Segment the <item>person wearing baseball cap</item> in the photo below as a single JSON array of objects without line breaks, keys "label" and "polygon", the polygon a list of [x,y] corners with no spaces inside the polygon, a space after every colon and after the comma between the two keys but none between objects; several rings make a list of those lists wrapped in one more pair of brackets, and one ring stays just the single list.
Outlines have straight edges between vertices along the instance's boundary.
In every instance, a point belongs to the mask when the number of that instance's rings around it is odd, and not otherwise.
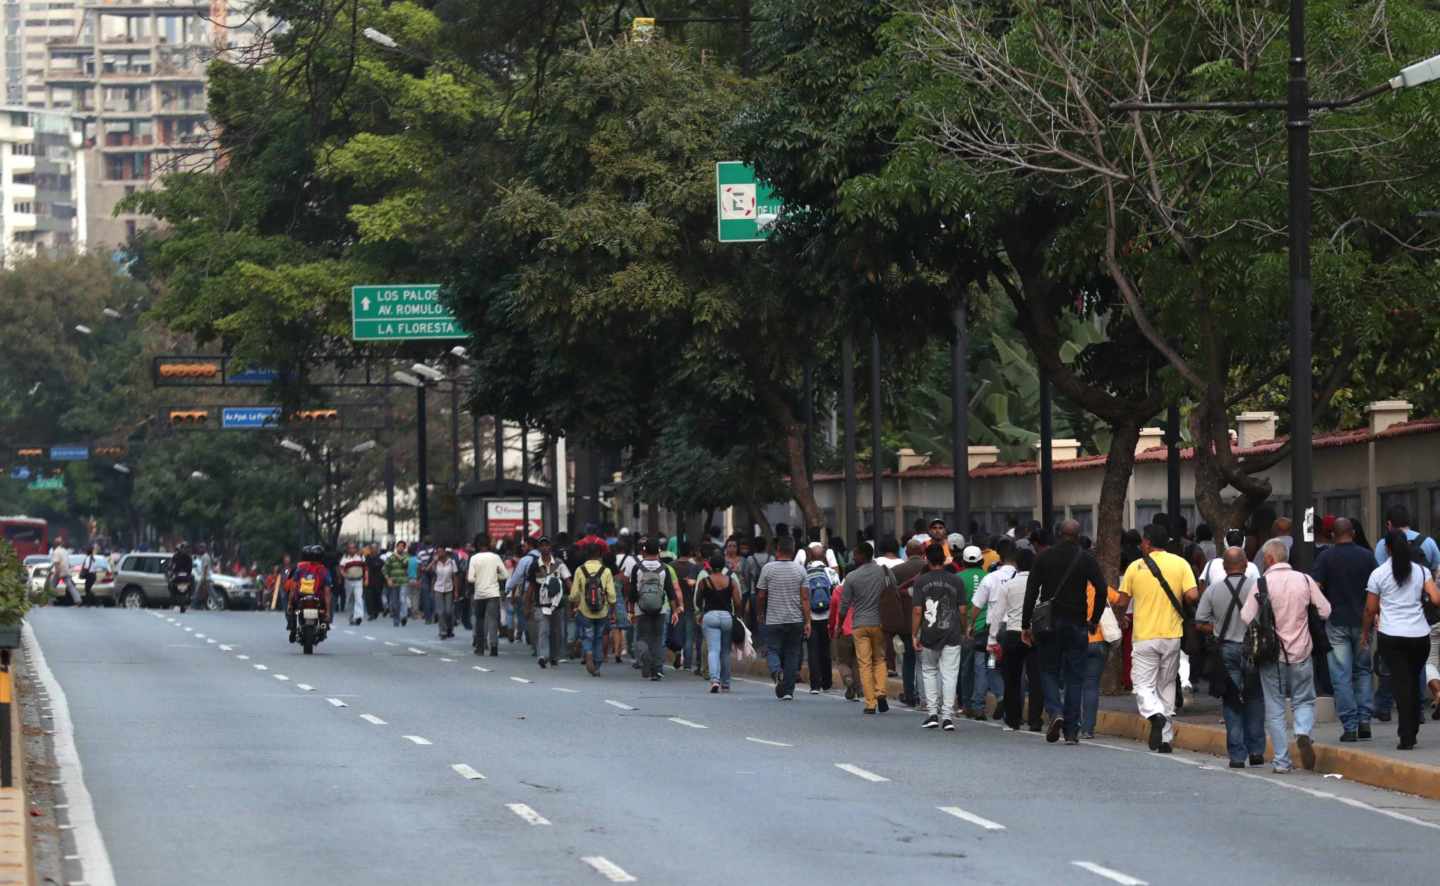
[{"label": "person wearing baseball cap", "polygon": [[[962,604],[971,612],[972,620],[970,631],[987,624],[984,609],[977,611],[971,604],[978,586],[985,574],[981,567],[982,553],[979,547],[973,545],[962,548],[963,538],[958,532],[949,536],[951,550],[959,551],[959,561],[952,564],[962,586]],[[955,700],[956,710],[960,716],[978,719],[984,715],[977,712],[972,703],[976,688],[976,657],[980,659],[981,667],[986,663],[987,653],[983,645],[977,649],[974,644],[963,644]],[[980,693],[982,700],[979,711],[983,712],[983,694],[988,682],[983,676]]]}]

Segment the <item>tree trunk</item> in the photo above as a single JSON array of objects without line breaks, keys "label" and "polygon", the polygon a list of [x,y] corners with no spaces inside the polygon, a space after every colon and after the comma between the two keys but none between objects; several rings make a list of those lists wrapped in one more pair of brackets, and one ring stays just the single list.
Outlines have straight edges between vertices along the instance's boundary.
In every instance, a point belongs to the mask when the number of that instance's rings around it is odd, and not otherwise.
[{"label": "tree trunk", "polygon": [[[1225,409],[1222,389],[1212,389],[1212,394],[1199,404],[1191,416],[1191,429],[1194,442],[1195,497],[1200,516],[1212,527],[1217,542],[1223,547],[1224,533],[1228,528],[1245,528],[1251,513],[1263,503],[1270,493],[1270,482],[1243,473],[1235,463],[1229,442],[1228,414]],[[1227,503],[1221,494],[1227,486],[1235,486],[1242,493]],[[1226,471],[1226,462],[1233,467]]]},{"label": "tree trunk", "polygon": [[803,513],[807,529],[822,527],[823,517],[815,498],[807,467],[805,455],[805,424],[797,418],[788,404],[772,389],[767,388],[762,393],[762,398],[769,414],[783,430],[792,492]]},{"label": "tree trunk", "polygon": [[1120,560],[1120,537],[1125,527],[1125,503],[1142,421],[1137,418],[1110,423],[1112,437],[1102,482],[1101,493],[1097,510],[1094,542],[1096,555],[1108,580],[1118,587]]}]

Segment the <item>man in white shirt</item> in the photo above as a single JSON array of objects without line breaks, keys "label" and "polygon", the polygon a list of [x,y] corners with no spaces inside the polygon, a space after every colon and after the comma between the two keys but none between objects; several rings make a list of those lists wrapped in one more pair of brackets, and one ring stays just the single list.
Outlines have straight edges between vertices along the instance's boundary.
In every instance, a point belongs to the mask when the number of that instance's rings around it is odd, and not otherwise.
[{"label": "man in white shirt", "polygon": [[82,599],[76,587],[71,574],[69,563],[70,551],[64,546],[63,542],[57,541],[55,546],[51,553],[52,573],[52,579],[57,587],[63,586],[74,605],[81,605]]},{"label": "man in white shirt", "polygon": [[431,562],[429,570],[433,578],[433,595],[440,640],[454,637],[454,599],[459,569],[459,564],[444,545],[437,547],[435,559]]},{"label": "man in white shirt", "polygon": [[[992,639],[992,632],[1004,618],[1000,589],[1017,574],[1015,563],[1016,549],[1012,539],[1002,536],[996,544],[997,552],[1001,557],[1001,563],[981,579],[971,600],[972,611],[977,613],[983,609],[985,616],[979,628],[973,633],[975,695],[982,699],[987,689],[998,699],[1003,699],[1003,680],[998,661],[999,649],[998,640]],[[984,721],[986,717],[983,705],[974,705],[972,699],[973,719]],[[998,659],[993,667],[989,660],[993,657]],[[997,709],[996,716],[1000,717],[1003,713]]]},{"label": "man in white shirt", "polygon": [[[1217,556],[1209,561],[1197,578],[1197,583],[1200,588],[1208,588],[1226,578],[1227,574],[1223,556]],[[1245,538],[1243,530],[1231,529],[1226,532],[1225,540],[1227,548],[1238,547],[1243,549]],[[1260,577],[1260,569],[1252,562],[1247,565],[1244,573],[1246,580],[1253,582]]]},{"label": "man in white shirt", "polygon": [[475,605],[475,620],[473,638],[474,655],[485,655],[487,650],[491,656],[498,656],[498,633],[501,598],[501,582],[507,580],[510,574],[502,559],[491,550],[491,541],[488,534],[481,533],[476,539],[476,551],[470,558],[467,577],[472,588]]}]

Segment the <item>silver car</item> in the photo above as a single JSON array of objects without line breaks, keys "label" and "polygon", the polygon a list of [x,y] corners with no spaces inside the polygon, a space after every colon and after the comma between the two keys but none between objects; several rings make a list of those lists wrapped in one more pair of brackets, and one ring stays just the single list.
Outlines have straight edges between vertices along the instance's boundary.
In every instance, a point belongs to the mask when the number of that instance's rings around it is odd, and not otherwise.
[{"label": "silver car", "polygon": [[[106,591],[113,591],[117,604],[126,608],[143,608],[147,606],[168,606],[171,600],[167,571],[171,552],[136,552],[124,556],[121,560],[112,586]],[[211,574],[211,591],[206,608],[213,610],[237,608],[255,609],[258,585],[251,579]],[[97,586],[95,590],[98,597],[101,588]]]}]

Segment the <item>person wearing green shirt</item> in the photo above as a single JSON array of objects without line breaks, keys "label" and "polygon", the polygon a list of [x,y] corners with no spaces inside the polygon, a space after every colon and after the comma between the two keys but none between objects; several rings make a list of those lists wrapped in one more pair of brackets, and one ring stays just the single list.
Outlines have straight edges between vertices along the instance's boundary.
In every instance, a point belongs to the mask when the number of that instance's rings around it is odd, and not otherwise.
[{"label": "person wearing green shirt", "polygon": [[[613,621],[616,596],[613,574],[601,561],[602,549],[598,544],[589,544],[585,550],[586,561],[575,571],[568,603],[580,614],[580,638],[586,670],[593,676],[599,676],[599,669],[604,659],[603,641]],[[586,600],[592,580],[599,582],[599,600],[593,603]]]},{"label": "person wearing green shirt", "polygon": [[[976,641],[972,638],[988,636],[988,624],[985,607],[972,608],[971,641],[963,645],[961,657],[958,691],[956,696],[957,714],[974,719],[985,719],[984,694],[988,681],[980,669],[986,665],[987,655],[985,640]],[[958,575],[963,585],[963,606],[970,607],[977,587],[985,575],[982,549],[975,544],[964,548],[959,557]],[[978,693],[980,701],[977,706],[973,700]]]},{"label": "person wearing green shirt", "polygon": [[386,605],[392,617],[393,626],[399,627],[408,623],[408,596],[405,588],[408,578],[408,558],[406,541],[397,541],[393,552],[385,561],[382,569]]}]

